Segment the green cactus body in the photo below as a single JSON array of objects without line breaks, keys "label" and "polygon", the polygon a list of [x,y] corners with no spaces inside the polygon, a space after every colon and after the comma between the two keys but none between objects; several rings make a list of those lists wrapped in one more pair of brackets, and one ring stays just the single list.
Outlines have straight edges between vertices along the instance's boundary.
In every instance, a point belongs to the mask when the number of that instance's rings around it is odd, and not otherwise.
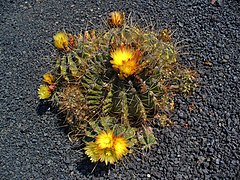
[{"label": "green cactus body", "polygon": [[63,77],[66,81],[69,81],[69,79],[67,75],[67,61],[66,56],[64,56],[61,58],[60,71],[60,72]]},{"label": "green cactus body", "polygon": [[77,67],[76,63],[73,61],[72,56],[71,54],[68,54],[67,58],[69,66],[69,68],[70,72],[73,77],[79,77],[80,74]]},{"label": "green cactus body", "polygon": [[[173,95],[177,92],[191,93],[196,87],[196,73],[177,64],[177,46],[172,42],[164,42],[160,40],[157,33],[134,26],[123,25],[125,26],[99,31],[96,36],[95,31],[89,34],[85,32],[84,38],[79,39],[77,48],[58,57],[56,63],[55,74],[59,75],[61,81],[56,94],[60,110],[66,111],[67,116],[71,117],[72,121],[71,125],[74,135],[79,134],[84,134],[89,137],[93,137],[101,130],[110,128],[114,128],[117,134],[123,132],[133,145],[136,143],[136,139],[147,148],[156,143],[155,139],[149,128],[142,128],[143,132],[139,139],[136,135],[136,128],[145,126],[159,111],[163,114],[174,109]],[[116,61],[115,67],[111,62],[113,58],[112,52],[121,47],[118,53],[122,53]],[[121,62],[122,58],[129,57],[125,61]],[[125,67],[129,65],[129,70]],[[164,115],[162,119],[167,119]],[[134,59],[135,57],[140,59]]]}]

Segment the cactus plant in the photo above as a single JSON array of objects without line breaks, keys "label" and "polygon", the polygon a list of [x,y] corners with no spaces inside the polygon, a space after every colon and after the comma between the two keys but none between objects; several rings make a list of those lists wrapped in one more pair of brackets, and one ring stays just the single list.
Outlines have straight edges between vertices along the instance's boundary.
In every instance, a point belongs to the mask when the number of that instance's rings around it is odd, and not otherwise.
[{"label": "cactus plant", "polygon": [[[124,18],[124,13],[118,12],[111,12],[108,18],[108,27],[97,31],[93,30],[83,32],[83,34],[73,35],[62,32],[57,33],[54,37],[54,43],[60,52],[56,59],[56,65],[53,71],[55,76],[48,74],[44,76],[44,84],[40,86],[39,93],[40,99],[46,99],[50,98],[61,111],[65,112],[67,122],[71,130],[69,133],[71,140],[78,140],[82,139],[87,145],[85,149],[87,154],[93,162],[99,161],[112,164],[119,160],[128,152],[127,148],[132,148],[137,142],[145,149],[150,149],[152,145],[156,144],[156,140],[150,126],[150,121],[160,112],[159,120],[162,126],[166,125],[170,120],[166,115],[174,109],[174,102],[173,98],[176,93],[192,93],[196,87],[196,83],[197,73],[181,65],[177,62],[178,54],[178,49],[171,36],[171,31],[168,29],[163,29],[158,33],[132,25],[128,25]],[[108,148],[99,145],[100,138],[102,142],[108,141],[108,134],[112,143]]]}]

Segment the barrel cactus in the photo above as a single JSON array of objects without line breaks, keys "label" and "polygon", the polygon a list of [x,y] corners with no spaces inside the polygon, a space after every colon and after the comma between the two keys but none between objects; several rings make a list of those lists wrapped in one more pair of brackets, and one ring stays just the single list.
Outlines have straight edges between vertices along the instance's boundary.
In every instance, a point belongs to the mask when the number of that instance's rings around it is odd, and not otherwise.
[{"label": "barrel cactus", "polygon": [[[85,149],[87,154],[93,162],[99,161],[112,164],[119,160],[137,144],[141,145],[143,149],[150,149],[156,142],[150,123],[152,119],[157,118],[160,120],[162,126],[173,125],[168,115],[174,108],[174,100],[173,98],[176,93],[184,93],[189,94],[195,90],[197,74],[194,70],[184,67],[177,62],[178,54],[178,48],[172,39],[170,30],[166,29],[156,32],[133,25],[128,25],[122,12],[111,12],[107,20],[108,26],[99,30],[94,30],[86,31],[77,35],[73,35],[63,32],[57,33],[54,37],[54,45],[59,49],[59,53],[56,59],[56,64],[51,73],[44,74],[43,82],[38,91],[40,99],[47,99],[52,101],[66,117],[66,123],[70,126],[69,136],[72,141],[82,140],[87,143]],[[108,143],[104,145],[98,145],[102,143]]]}]

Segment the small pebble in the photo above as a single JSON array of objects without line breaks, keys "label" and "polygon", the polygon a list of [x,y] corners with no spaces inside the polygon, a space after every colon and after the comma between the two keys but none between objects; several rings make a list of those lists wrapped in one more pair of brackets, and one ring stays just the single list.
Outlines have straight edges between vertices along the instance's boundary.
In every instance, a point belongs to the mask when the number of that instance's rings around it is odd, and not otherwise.
[{"label": "small pebble", "polygon": [[213,64],[211,61],[206,61],[205,60],[204,65],[207,66],[211,67]]},{"label": "small pebble", "polygon": [[224,55],[224,59],[227,60],[231,59],[230,58],[230,56],[228,55]]},{"label": "small pebble", "polygon": [[73,171],[74,169],[75,168],[71,165],[68,166],[68,167],[70,171]]},{"label": "small pebble", "polygon": [[180,22],[177,24],[181,27],[184,27],[184,24]]},{"label": "small pebble", "polygon": [[224,60],[223,58],[222,63],[227,63],[228,62],[225,58]]}]

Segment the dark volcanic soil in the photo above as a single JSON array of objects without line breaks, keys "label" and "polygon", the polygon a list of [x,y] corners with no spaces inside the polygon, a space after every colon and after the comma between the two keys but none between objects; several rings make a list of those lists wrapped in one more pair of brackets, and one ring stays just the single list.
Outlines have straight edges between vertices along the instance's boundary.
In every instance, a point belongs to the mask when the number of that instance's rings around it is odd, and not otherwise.
[{"label": "dark volcanic soil", "polygon": [[[240,0],[225,0],[222,6],[212,6],[210,0],[176,1],[169,0],[157,1],[107,1],[49,0],[21,1],[16,0],[1,0],[0,5],[0,102],[0,175],[1,179],[89,179],[93,178],[106,179],[148,179],[236,179],[240,178],[240,130],[239,126],[240,112],[240,24]],[[50,70],[53,63],[49,58],[57,53],[52,45],[52,35],[60,30],[66,30],[74,34],[87,27],[95,27],[102,22],[103,17],[112,10],[123,10],[127,15],[131,12],[133,17],[143,26],[153,23],[156,29],[168,27],[176,31],[174,35],[178,41],[185,40],[189,47],[183,49],[179,60],[184,64],[194,67],[199,72],[200,87],[194,95],[187,98],[180,96],[176,97],[176,111],[172,118],[175,123],[175,127],[162,129],[156,126],[155,131],[159,144],[148,153],[136,153],[128,156],[124,162],[110,168],[98,165],[92,175],[91,172],[94,167],[79,148],[69,141],[55,114],[48,109],[38,108],[39,102],[37,95],[37,90],[42,78],[42,74]],[[190,112],[188,107],[193,103],[194,109]]]}]

